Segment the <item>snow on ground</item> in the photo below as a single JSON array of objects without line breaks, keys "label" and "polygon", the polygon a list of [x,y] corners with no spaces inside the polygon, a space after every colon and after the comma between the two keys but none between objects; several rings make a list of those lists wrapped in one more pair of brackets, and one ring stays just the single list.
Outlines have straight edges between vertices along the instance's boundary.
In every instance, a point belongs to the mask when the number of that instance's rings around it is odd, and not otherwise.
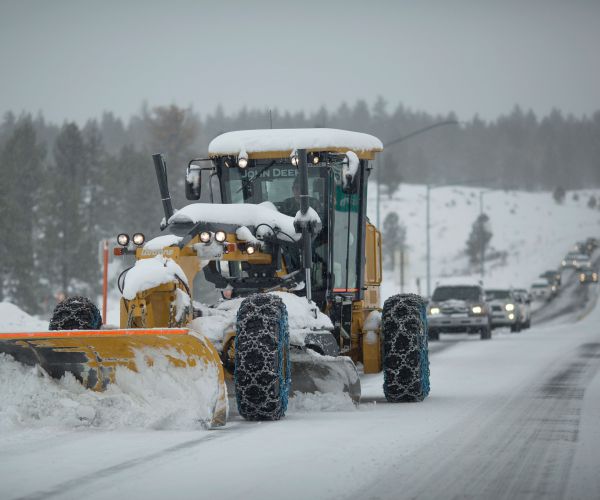
[{"label": "snow on ground", "polygon": [[48,329],[49,321],[43,321],[35,318],[29,315],[13,304],[8,302],[0,302],[0,332],[11,332],[34,331],[44,331]]},{"label": "snow on ground", "polygon": [[[445,276],[466,276],[480,278],[479,269],[470,270],[464,252],[473,223],[480,213],[479,196],[483,192],[483,210],[490,218],[490,224],[493,235],[487,255],[490,260],[486,261],[484,286],[527,288],[544,271],[559,267],[562,258],[576,242],[591,236],[600,237],[600,210],[588,208],[587,204],[591,195],[599,197],[600,190],[569,191],[562,206],[556,203],[549,192],[534,193],[518,191],[507,191],[455,186],[433,188],[430,193],[431,227],[431,283],[432,293],[437,280]],[[389,212],[395,211],[406,228],[408,249],[405,259],[405,290],[426,295],[426,186],[402,184],[391,200],[385,193],[381,194],[380,226]],[[398,292],[400,281],[399,270],[384,272],[383,298]],[[368,213],[371,221],[376,224],[376,189],[373,182],[369,187]],[[491,258],[491,254],[506,252],[506,258]],[[393,250],[386,248],[384,237],[383,242],[384,254]]]}]

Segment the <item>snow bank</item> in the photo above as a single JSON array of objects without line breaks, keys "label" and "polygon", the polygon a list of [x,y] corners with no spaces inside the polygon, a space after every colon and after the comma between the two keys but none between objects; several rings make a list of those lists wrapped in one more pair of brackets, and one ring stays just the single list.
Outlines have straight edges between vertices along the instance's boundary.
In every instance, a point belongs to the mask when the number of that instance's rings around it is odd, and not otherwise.
[{"label": "snow bank", "polygon": [[8,302],[0,302],[0,331],[5,332],[44,331],[48,330],[49,322],[47,321],[42,321],[29,315],[13,304]]},{"label": "snow bank", "polygon": [[188,284],[186,276],[180,266],[174,260],[158,255],[152,258],[137,260],[133,268],[128,271],[125,277],[125,282],[123,290],[123,298],[130,300],[134,299],[137,293],[154,287],[163,284],[175,281],[179,278],[187,285]]},{"label": "snow bank", "polygon": [[101,393],[86,389],[69,373],[59,380],[51,379],[39,367],[29,367],[16,362],[12,357],[0,353],[0,433],[23,428],[73,428],[84,427],[116,429],[120,428],[175,429],[199,429],[209,420],[218,394],[217,371],[213,366],[200,366],[184,369],[173,367],[169,363],[165,355],[178,353],[165,352],[160,356],[153,350],[154,367],[148,368],[142,358],[144,354],[140,352],[137,364],[140,369],[139,374],[124,368],[117,369],[115,384],[110,385],[106,391]]},{"label": "snow bank", "polygon": [[238,155],[242,152],[249,154],[268,151],[291,152],[296,149],[319,150],[324,151],[343,148],[355,151],[383,151],[383,146],[381,141],[372,135],[344,130],[324,128],[314,128],[312,129],[277,129],[251,130],[228,132],[217,137],[210,142],[208,150],[210,156],[225,155]]},{"label": "snow bank", "polygon": [[[279,212],[275,206],[269,202],[258,204],[224,204],[196,203],[185,206],[169,219],[169,223],[194,223],[203,222],[219,224],[233,224],[241,226],[252,226],[256,227],[262,224],[277,228],[287,234],[278,234],[280,238],[288,240],[297,240],[302,236],[295,233],[293,218]],[[262,225],[256,232],[260,235],[271,233],[270,229]]]},{"label": "snow bank", "polygon": [[[316,318],[314,312],[314,308],[307,302],[306,298],[283,292],[271,292],[275,295],[281,297],[286,306],[288,313],[288,320],[290,335],[290,343],[296,345],[303,346],[306,335],[312,331],[332,330],[333,326],[329,317],[317,310]],[[218,349],[222,347],[223,335],[235,327],[237,312],[244,298],[238,298],[218,303],[215,307],[209,307],[196,303],[195,305],[202,310],[203,316],[193,320],[192,327],[207,337]]]}]

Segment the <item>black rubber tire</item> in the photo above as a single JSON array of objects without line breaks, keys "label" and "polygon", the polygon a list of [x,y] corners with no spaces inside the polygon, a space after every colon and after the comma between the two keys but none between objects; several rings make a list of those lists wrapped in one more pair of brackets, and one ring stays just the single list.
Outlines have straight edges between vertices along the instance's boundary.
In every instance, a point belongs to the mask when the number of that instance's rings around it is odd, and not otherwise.
[{"label": "black rubber tire", "polygon": [[430,328],[428,331],[428,339],[431,341],[437,341],[439,340],[440,334],[439,330],[434,329]]},{"label": "black rubber tire", "polygon": [[281,298],[272,294],[255,294],[244,299],[237,314],[235,345],[235,365],[234,382],[237,405],[240,415],[247,420],[278,420],[284,416],[287,408],[291,371],[289,351],[289,338],[287,309]]},{"label": "black rubber tire", "polygon": [[491,328],[490,326],[486,326],[488,327],[483,328],[480,333],[480,339],[483,340],[487,340],[491,339]]},{"label": "black rubber tire", "polygon": [[519,333],[521,330],[521,325],[517,323],[515,324],[510,326],[511,333]]},{"label": "black rubber tire", "polygon": [[383,362],[384,382],[383,387],[385,396],[388,402],[415,402],[422,401],[429,393],[430,386],[429,379],[428,338],[426,308],[424,300],[419,295],[409,294],[399,294],[388,298],[384,303],[381,328],[383,339]]},{"label": "black rubber tire", "polygon": [[59,303],[55,308],[49,324],[49,330],[97,330],[101,328],[102,324],[102,318],[99,310],[88,298],[81,296],[69,297]]}]

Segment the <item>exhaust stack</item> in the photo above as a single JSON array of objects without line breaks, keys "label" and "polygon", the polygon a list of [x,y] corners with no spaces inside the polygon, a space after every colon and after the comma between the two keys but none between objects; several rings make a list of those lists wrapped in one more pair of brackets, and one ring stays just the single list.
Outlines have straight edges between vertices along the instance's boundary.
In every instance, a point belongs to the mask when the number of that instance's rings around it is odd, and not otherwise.
[{"label": "exhaust stack", "polygon": [[174,213],[168,186],[167,169],[166,163],[163,154],[160,153],[152,155],[154,163],[156,174],[165,216],[165,226],[167,225],[170,218]]}]

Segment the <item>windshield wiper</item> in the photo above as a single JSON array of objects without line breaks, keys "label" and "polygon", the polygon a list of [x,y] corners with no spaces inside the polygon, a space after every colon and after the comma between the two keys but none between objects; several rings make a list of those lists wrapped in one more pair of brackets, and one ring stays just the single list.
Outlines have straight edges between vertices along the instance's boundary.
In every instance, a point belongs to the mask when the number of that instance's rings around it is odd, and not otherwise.
[{"label": "windshield wiper", "polygon": [[276,160],[272,160],[269,164],[264,167],[258,172],[256,176],[251,179],[247,178],[242,180],[242,186],[235,192],[238,193],[248,186],[250,184],[251,184],[258,178],[267,170],[271,168],[276,162]]}]

